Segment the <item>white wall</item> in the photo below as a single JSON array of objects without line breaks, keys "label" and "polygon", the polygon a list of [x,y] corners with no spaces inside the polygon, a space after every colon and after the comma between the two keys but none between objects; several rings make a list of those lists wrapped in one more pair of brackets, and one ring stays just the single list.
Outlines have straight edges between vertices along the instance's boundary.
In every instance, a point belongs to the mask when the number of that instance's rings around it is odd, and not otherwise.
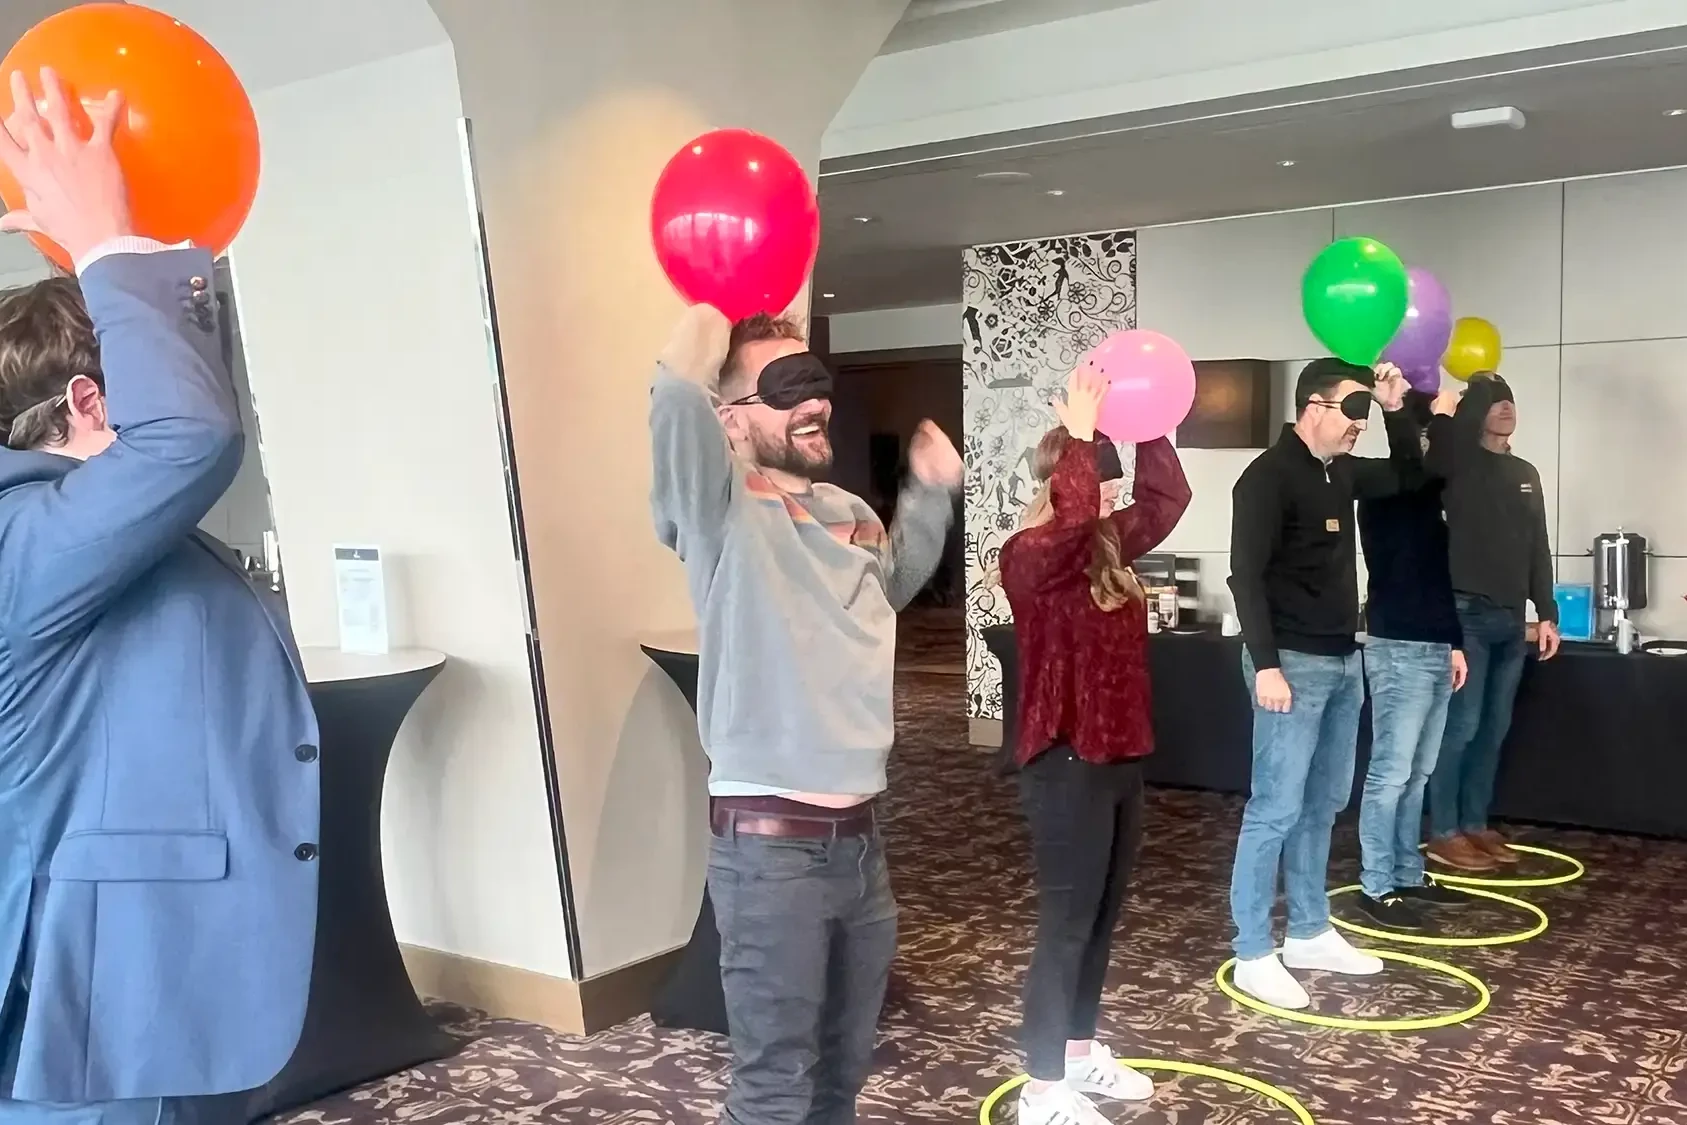
[{"label": "white wall", "polygon": [[829,317],[829,347],[833,354],[911,349],[960,344],[962,340],[962,317],[965,306],[960,304],[940,304],[901,307],[833,315]]},{"label": "white wall", "polygon": [[683,945],[695,925],[708,845],[706,774],[693,716],[677,691],[638,649],[641,636],[690,626],[693,616],[679,562],[654,539],[649,506],[648,383],[654,361],[681,306],[650,251],[648,194],[665,161],[693,136],[713,126],[747,126],[777,139],[814,171],[822,132],[902,11],[904,0],[754,0],[625,0],[596,4],[529,0],[432,0],[454,44],[465,110],[473,122],[513,427],[574,892],[587,976]]},{"label": "white wall", "polygon": [[[1647,634],[1687,637],[1687,506],[1687,458],[1680,453],[1681,425],[1687,418],[1687,299],[1678,264],[1687,257],[1687,169],[1143,229],[1138,234],[1138,325],[1174,335],[1196,359],[1261,358],[1281,362],[1290,375],[1320,350],[1305,329],[1298,305],[1299,279],[1307,263],[1331,237],[1368,234],[1392,246],[1406,262],[1430,269],[1449,287],[1458,314],[1484,316],[1498,325],[1506,346],[1501,370],[1517,391],[1520,423],[1515,450],[1538,466],[1547,490],[1549,526],[1561,581],[1588,581],[1592,536],[1620,527],[1646,535],[1653,550],[1651,608],[1637,616]],[[1214,609],[1227,603],[1230,490],[1251,451],[1183,450],[1196,498],[1167,547],[1203,559],[1203,597]],[[1381,455],[1387,446],[1377,423],[1357,452]],[[1278,417],[1288,420],[1291,405],[1282,401]]]},{"label": "white wall", "polygon": [[266,162],[255,208],[231,255],[251,382],[258,401],[294,628],[303,644],[337,644],[331,549],[334,543],[376,543],[390,559],[393,641],[443,650],[450,662],[405,723],[388,772],[382,848],[391,909],[401,941],[557,976],[568,975],[563,918],[525,645],[521,582],[512,546],[471,216],[455,124],[461,113],[452,49],[441,45],[254,93]]}]

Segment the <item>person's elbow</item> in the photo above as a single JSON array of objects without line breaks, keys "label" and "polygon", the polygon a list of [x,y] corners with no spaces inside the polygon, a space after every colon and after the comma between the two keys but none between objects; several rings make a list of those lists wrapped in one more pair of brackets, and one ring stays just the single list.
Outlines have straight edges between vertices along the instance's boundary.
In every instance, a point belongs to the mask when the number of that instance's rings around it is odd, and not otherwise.
[{"label": "person's elbow", "polygon": [[246,438],[237,421],[233,419],[174,418],[134,427],[120,434],[116,442],[132,454],[163,467],[183,482],[184,490],[213,492],[213,500],[232,484],[244,459]]}]

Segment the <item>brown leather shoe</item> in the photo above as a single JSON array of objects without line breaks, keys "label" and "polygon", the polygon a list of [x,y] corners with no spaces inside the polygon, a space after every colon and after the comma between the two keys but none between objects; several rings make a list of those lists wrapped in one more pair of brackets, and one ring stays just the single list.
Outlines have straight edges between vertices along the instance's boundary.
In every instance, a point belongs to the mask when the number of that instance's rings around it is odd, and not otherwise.
[{"label": "brown leather shoe", "polygon": [[1509,866],[1518,864],[1521,858],[1520,854],[1511,848],[1500,833],[1490,828],[1480,832],[1471,834],[1466,837],[1480,850],[1492,858],[1497,864]]},{"label": "brown leather shoe", "polygon": [[1498,861],[1471,839],[1462,834],[1434,840],[1428,845],[1426,852],[1428,858],[1437,863],[1456,870],[1475,873],[1490,872],[1496,869]]}]

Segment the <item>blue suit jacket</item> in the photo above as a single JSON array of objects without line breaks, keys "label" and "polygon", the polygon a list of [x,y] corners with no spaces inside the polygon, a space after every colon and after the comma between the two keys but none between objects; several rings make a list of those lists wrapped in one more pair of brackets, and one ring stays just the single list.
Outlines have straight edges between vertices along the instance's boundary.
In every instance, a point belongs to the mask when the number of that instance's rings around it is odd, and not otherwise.
[{"label": "blue suit jacket", "polygon": [[[314,941],[319,800],[316,720],[286,621],[241,574],[232,553],[195,528],[234,477],[244,444],[209,305],[210,256],[181,250],[107,257],[86,270],[81,285],[100,340],[110,419],[119,435],[110,449],[82,463],[46,453],[0,450],[0,968],[27,991],[12,1088],[0,1098],[73,1103],[228,1092],[262,1085],[286,1064],[302,1027]],[[0,1013],[0,1028],[17,1024],[16,1013]]]}]

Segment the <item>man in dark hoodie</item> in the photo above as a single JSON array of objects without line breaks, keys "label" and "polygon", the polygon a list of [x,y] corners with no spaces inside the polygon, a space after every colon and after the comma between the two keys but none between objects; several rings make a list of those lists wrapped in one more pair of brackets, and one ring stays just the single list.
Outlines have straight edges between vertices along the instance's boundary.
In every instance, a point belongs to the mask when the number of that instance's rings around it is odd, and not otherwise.
[{"label": "man in dark hoodie", "polygon": [[1473,375],[1461,399],[1445,393],[1435,402],[1425,459],[1425,470],[1444,481],[1443,502],[1449,538],[1449,564],[1468,665],[1467,684],[1450,705],[1441,751],[1430,782],[1431,860],[1465,871],[1491,870],[1496,864],[1516,864],[1518,856],[1487,823],[1501,750],[1528,650],[1526,612],[1531,601],[1539,619],[1538,656],[1549,660],[1560,647],[1544,492],[1536,467],[1510,451],[1516,425],[1515,401],[1510,386],[1495,373]]},{"label": "man in dark hoodie", "polygon": [[[1361,802],[1359,826],[1362,860],[1360,910],[1385,929],[1411,931],[1423,928],[1419,907],[1461,905],[1470,897],[1427,882],[1421,849],[1424,791],[1440,751],[1449,702],[1464,683],[1467,669],[1449,565],[1448,533],[1442,513],[1443,481],[1430,479],[1393,496],[1360,498],[1357,521],[1368,572],[1367,623],[1363,660],[1372,703],[1372,751]],[[1407,391],[1402,413],[1422,436],[1432,416],[1430,394]]]}]

